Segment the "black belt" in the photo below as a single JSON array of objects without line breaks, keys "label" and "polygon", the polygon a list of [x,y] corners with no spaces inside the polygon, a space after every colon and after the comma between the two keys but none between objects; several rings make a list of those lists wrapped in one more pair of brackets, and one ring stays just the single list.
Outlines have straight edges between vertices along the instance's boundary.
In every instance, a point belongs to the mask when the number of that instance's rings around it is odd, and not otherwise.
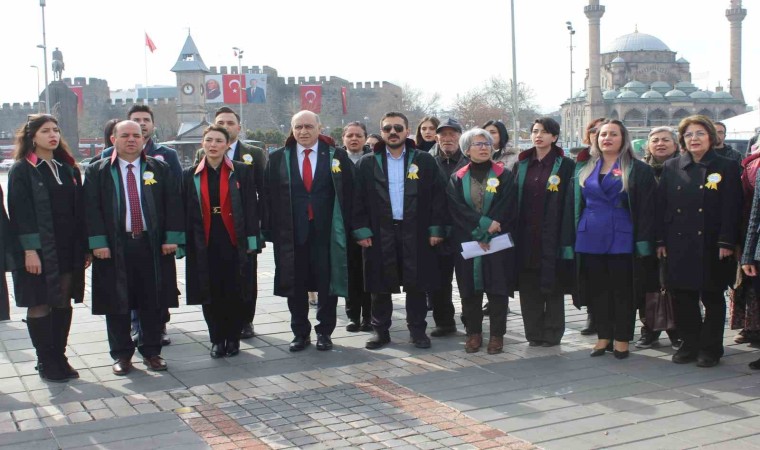
[{"label": "black belt", "polygon": [[126,239],[137,240],[142,239],[147,237],[147,232],[143,231],[138,233],[132,232],[124,232],[123,235]]},{"label": "black belt", "polygon": [[403,224],[403,220],[395,220],[394,218],[393,223],[394,226],[399,226]]}]

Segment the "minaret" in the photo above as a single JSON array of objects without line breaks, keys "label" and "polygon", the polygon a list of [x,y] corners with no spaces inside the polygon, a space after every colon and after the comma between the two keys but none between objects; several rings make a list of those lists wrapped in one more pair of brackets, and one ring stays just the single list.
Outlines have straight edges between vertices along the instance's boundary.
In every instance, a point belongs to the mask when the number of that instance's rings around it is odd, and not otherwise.
[{"label": "minaret", "polygon": [[171,71],[176,72],[178,90],[177,111],[179,123],[201,123],[205,118],[206,113],[205,108],[204,82],[205,74],[211,73],[203,61],[195,44],[189,32],[179,57]]},{"label": "minaret", "polygon": [[736,99],[741,100],[744,104],[744,98],[741,86],[741,76],[742,22],[746,16],[747,11],[741,7],[741,0],[730,0],[730,8],[726,10],[726,16],[730,24],[730,94]]},{"label": "minaret", "polygon": [[584,12],[588,19],[589,23],[589,67],[588,86],[586,86],[587,96],[587,101],[589,105],[589,116],[586,121],[605,116],[606,113],[600,84],[601,80],[600,67],[601,63],[600,46],[600,20],[605,11],[605,7],[599,4],[599,0],[590,0],[588,6],[584,7]]}]

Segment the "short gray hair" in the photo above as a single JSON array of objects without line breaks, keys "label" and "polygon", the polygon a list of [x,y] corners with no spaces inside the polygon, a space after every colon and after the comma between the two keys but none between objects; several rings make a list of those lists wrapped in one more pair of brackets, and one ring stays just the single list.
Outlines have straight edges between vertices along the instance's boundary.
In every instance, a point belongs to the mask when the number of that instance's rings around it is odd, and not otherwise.
[{"label": "short gray hair", "polygon": [[476,136],[484,137],[492,148],[493,146],[493,138],[489,132],[481,128],[472,128],[461,135],[459,142],[460,149],[465,154],[469,149]]},{"label": "short gray hair", "polygon": [[647,142],[655,134],[663,132],[667,132],[670,133],[672,138],[674,142],[678,142],[678,139],[677,132],[674,128],[667,126],[659,126],[661,127],[656,127],[651,130],[648,135]]}]

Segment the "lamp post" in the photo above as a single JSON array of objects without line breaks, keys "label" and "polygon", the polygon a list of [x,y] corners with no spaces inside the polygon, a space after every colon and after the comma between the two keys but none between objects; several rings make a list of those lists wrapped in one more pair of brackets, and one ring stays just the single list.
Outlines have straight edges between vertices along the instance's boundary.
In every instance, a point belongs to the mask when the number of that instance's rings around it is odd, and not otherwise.
[{"label": "lamp post", "polygon": [[515,25],[514,0],[511,0],[511,32],[512,54],[512,67],[513,71],[512,82],[512,92],[513,126],[516,142],[516,146],[519,147],[519,143],[520,135],[519,136],[518,105],[516,59],[516,50]]},{"label": "lamp post", "polygon": [[238,74],[241,79],[239,95],[240,118],[241,126],[243,122],[243,104],[242,100],[243,92],[245,88],[245,78],[242,74],[241,64],[244,51],[237,47],[232,47],[238,59]]},{"label": "lamp post", "polygon": [[45,16],[44,9],[46,5],[46,0],[40,0],[40,4],[42,12],[42,24],[43,44],[36,46],[42,49],[44,57],[43,58],[45,81],[45,112],[49,114],[50,113],[48,81],[48,69],[46,39]]},{"label": "lamp post", "polygon": [[42,112],[39,109],[40,86],[40,74],[39,67],[36,65],[30,65],[30,68],[32,68],[36,69],[37,73],[37,98],[38,108],[38,112]]},{"label": "lamp post", "polygon": [[570,148],[575,141],[574,124],[574,109],[573,86],[573,36],[575,32],[571,22],[567,20],[566,25],[568,32],[569,30],[570,48],[569,46],[570,52],[570,110],[569,114],[570,122],[570,137],[568,140],[568,147]]}]

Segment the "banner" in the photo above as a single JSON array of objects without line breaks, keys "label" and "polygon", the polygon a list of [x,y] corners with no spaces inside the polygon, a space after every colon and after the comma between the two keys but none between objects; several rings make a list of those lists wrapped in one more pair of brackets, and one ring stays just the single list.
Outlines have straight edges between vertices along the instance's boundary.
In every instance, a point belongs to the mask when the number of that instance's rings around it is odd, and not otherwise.
[{"label": "banner", "polygon": [[304,110],[308,110],[317,113],[321,113],[321,104],[322,96],[321,85],[300,85],[301,109]]},{"label": "banner", "polygon": [[347,88],[345,87],[341,87],[342,106],[343,110],[343,114],[345,115],[348,113],[347,102]]},{"label": "banner", "polygon": [[221,103],[223,100],[222,92],[221,88],[222,84],[222,75],[207,75],[205,78],[205,87],[204,91],[205,93],[206,103]]},{"label": "banner", "polygon": [[77,111],[78,115],[81,115],[83,111],[83,87],[81,86],[70,86],[69,88],[77,97]]},{"label": "banner", "polygon": [[246,80],[245,96],[248,104],[262,104],[266,103],[267,75],[265,74],[245,74]]},{"label": "banner", "polygon": [[245,86],[245,75],[235,74],[223,75],[223,101],[227,104],[243,104],[247,103],[246,93],[244,92]]}]

